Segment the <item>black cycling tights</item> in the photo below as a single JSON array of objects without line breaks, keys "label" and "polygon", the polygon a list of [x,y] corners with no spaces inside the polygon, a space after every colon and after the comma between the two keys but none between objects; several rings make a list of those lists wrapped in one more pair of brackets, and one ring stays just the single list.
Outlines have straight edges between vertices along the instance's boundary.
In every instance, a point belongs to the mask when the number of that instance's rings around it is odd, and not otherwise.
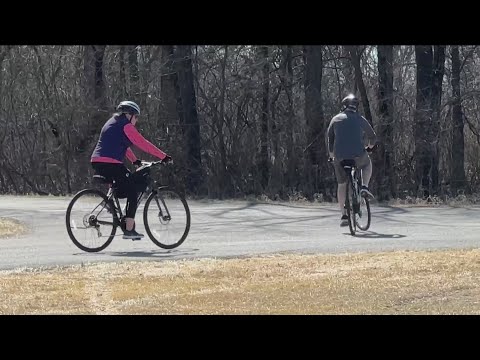
[{"label": "black cycling tights", "polygon": [[119,198],[127,197],[126,213],[126,217],[131,218],[135,218],[137,207],[137,197],[138,195],[134,181],[134,176],[123,164],[107,163],[92,163],[92,166],[96,174],[115,180],[117,188],[116,192]]}]

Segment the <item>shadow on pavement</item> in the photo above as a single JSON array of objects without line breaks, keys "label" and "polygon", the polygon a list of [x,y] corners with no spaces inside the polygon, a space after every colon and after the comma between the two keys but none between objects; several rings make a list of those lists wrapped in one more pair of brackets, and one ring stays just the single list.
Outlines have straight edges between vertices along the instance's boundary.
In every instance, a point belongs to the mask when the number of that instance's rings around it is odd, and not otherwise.
[{"label": "shadow on pavement", "polygon": [[192,255],[200,249],[190,248],[186,248],[184,249],[158,250],[138,251],[140,250],[128,251],[103,251],[96,253],[87,253],[83,252],[74,254],[75,255],[104,256],[106,255],[120,257],[129,257],[136,258],[134,257],[145,258],[153,258],[164,259]]},{"label": "shadow on pavement", "polygon": [[[368,231],[364,232],[357,232],[354,237],[361,238],[402,238],[406,237],[406,235],[398,234],[384,234],[371,231]],[[346,233],[343,234],[350,235],[350,232]]]}]

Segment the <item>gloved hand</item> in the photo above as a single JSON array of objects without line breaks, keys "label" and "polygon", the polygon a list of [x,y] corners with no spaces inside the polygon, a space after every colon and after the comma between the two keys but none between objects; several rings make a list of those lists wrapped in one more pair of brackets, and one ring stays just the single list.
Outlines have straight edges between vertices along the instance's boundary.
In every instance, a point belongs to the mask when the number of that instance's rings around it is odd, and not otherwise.
[{"label": "gloved hand", "polygon": [[166,155],[166,157],[161,161],[164,163],[169,164],[167,163],[172,163],[173,161],[172,157],[168,155]]},{"label": "gloved hand", "polygon": [[372,152],[377,149],[378,145],[379,147],[379,142],[376,142],[375,144],[367,146],[366,149],[367,152]]}]

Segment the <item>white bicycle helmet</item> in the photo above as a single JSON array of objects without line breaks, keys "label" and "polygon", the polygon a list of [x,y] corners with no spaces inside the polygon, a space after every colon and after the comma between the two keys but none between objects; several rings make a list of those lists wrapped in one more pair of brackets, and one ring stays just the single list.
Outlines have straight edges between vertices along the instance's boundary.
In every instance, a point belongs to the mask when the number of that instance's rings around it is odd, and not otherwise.
[{"label": "white bicycle helmet", "polygon": [[131,114],[140,115],[140,108],[135,102],[131,101],[123,101],[117,106],[117,110],[123,113],[127,113]]}]

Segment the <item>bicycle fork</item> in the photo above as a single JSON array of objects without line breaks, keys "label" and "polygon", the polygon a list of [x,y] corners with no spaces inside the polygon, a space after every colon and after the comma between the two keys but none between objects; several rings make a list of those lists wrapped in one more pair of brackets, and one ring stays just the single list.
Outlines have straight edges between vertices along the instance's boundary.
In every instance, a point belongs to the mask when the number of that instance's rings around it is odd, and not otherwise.
[{"label": "bicycle fork", "polygon": [[159,209],[159,211],[158,216],[160,221],[170,221],[171,219],[171,217],[167,207],[163,198],[164,197],[160,197],[160,200],[162,204],[164,209],[165,209],[166,215],[163,214],[162,207],[158,199],[158,192],[156,197],[155,195],[155,200]]}]

